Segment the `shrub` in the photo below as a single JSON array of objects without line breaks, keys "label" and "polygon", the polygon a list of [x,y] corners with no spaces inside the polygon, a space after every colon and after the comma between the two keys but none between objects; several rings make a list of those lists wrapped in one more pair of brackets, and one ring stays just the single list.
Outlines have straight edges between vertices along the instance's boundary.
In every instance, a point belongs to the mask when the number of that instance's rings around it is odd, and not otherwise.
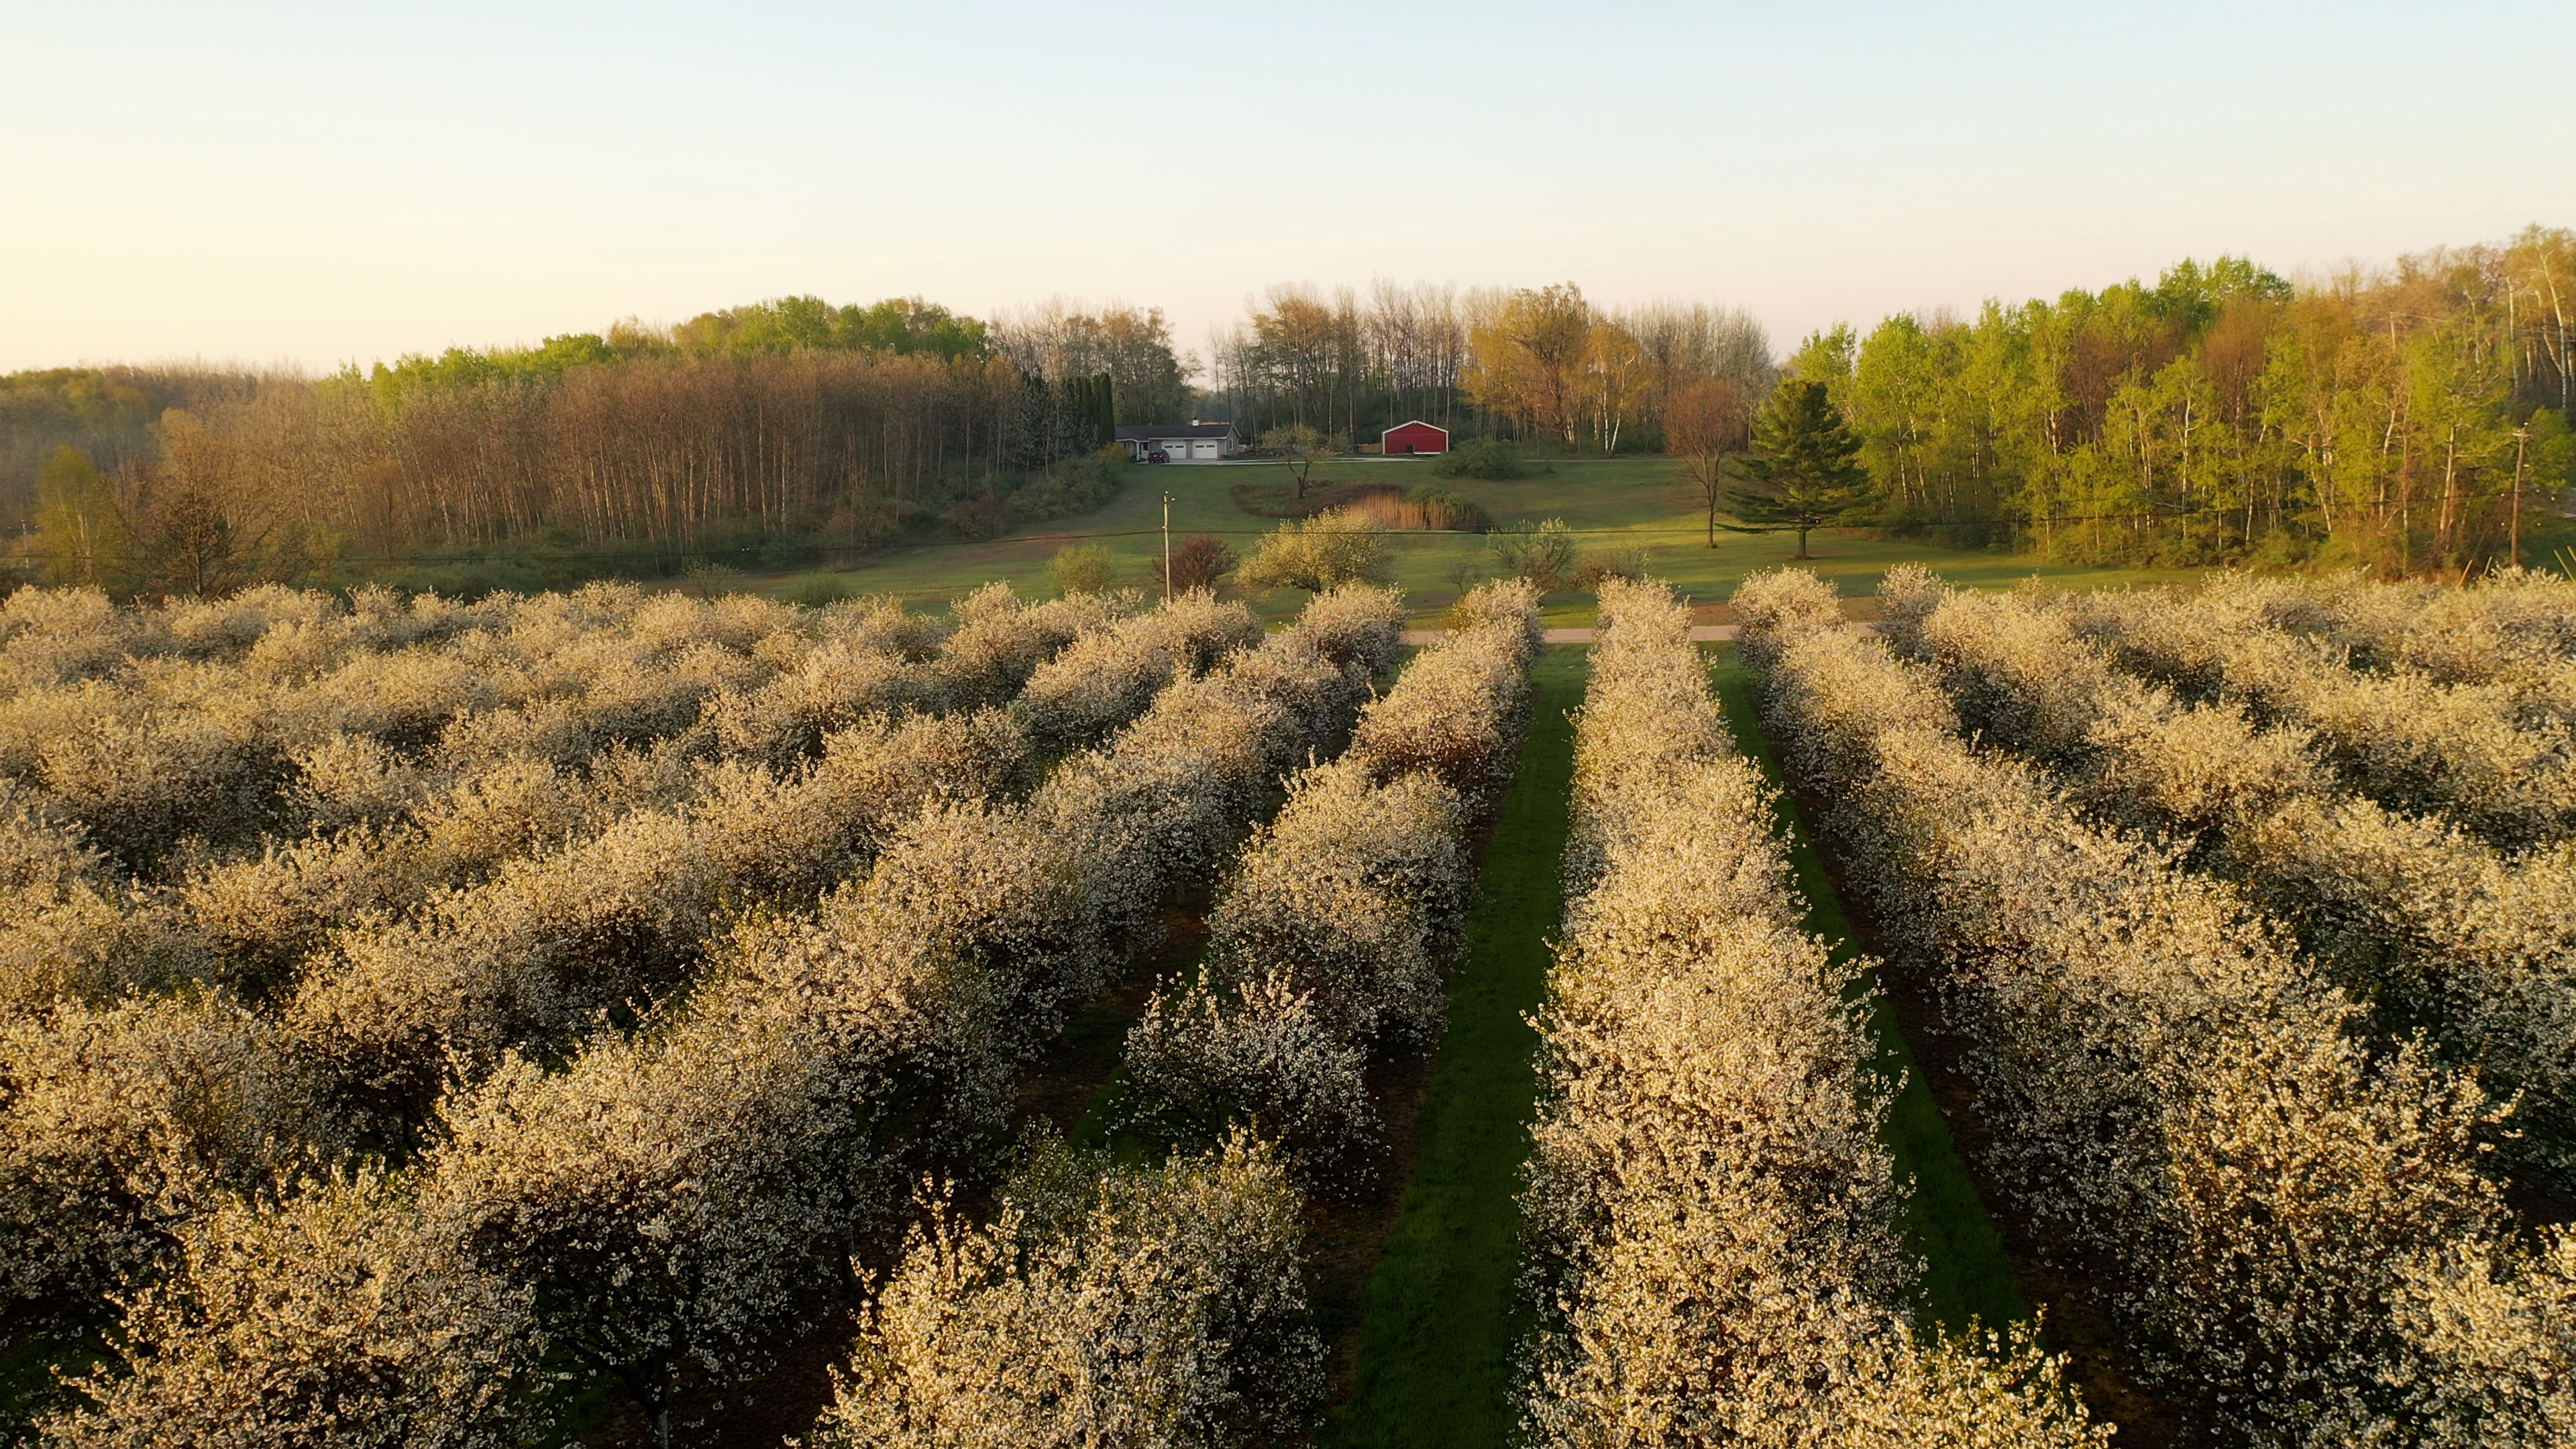
[{"label": "shrub", "polygon": [[1383,787],[1373,785],[1353,761],[1304,770],[1292,783],[1289,801],[1246,847],[1210,913],[1205,978],[1211,985],[1246,985],[1278,973],[1344,1041],[1369,1049],[1426,1050],[1436,1040],[1445,1004],[1442,969],[1457,941],[1473,879],[1464,852],[1458,800],[1452,792],[1427,775],[1406,775]]},{"label": "shrub", "polygon": [[741,592],[745,581],[740,569],[728,563],[706,560],[692,562],[682,575],[681,583],[702,597],[711,598]]},{"label": "shrub", "polygon": [[167,1444],[225,1444],[250,1449],[358,1449],[397,1444],[434,1449],[501,1449],[523,1441],[542,1379],[527,1296],[462,1263],[412,1212],[393,1180],[363,1172],[316,1187],[281,1209],[240,1200],[222,1205],[187,1232],[184,1266],[170,1281],[140,1290],[124,1315],[122,1362],[73,1384],[91,1403],[44,1423],[45,1442],[84,1449],[134,1449]]},{"label": "shrub", "polygon": [[1075,543],[1061,548],[1050,562],[1050,573],[1057,588],[1064,594],[1095,594],[1107,592],[1117,580],[1118,562],[1108,545],[1097,543]]},{"label": "shrub", "polygon": [[2258,723],[2300,726],[2313,733],[2321,755],[2351,787],[2395,811],[2444,814],[2501,849],[2549,844],[2576,830],[2576,723],[2544,717],[2526,727],[2514,687],[2504,682],[2445,684],[2416,672],[2367,673],[2348,668],[2336,647],[2306,633],[2328,619],[2316,597],[2291,584],[2223,577],[2193,600],[2155,590],[2082,596],[2064,604],[2078,631],[2103,643],[2122,667],[2169,685],[2187,697],[2239,703]]},{"label": "shrub", "polygon": [[1516,580],[1471,590],[1448,610],[1449,637],[1417,656],[1386,695],[1370,705],[1354,734],[1349,757],[1382,783],[1414,771],[1425,771],[1459,793],[1472,815],[1482,816],[1498,806],[1516,766],[1529,700],[1527,674],[1541,641],[1537,592]]},{"label": "shrub", "polygon": [[[669,868],[776,888],[835,868],[830,832],[875,828],[870,804],[907,779],[932,785],[870,845],[876,860],[804,919],[760,917],[733,930],[693,990],[665,997],[632,1032],[605,1030],[577,1003],[546,1070],[504,1052],[445,1092],[396,1191],[368,1190],[364,1248],[286,1255],[273,1247],[340,1228],[304,1216],[320,1188],[296,1164],[347,1154],[300,1130],[243,1171],[259,1194],[221,1225],[200,1206],[235,1178],[196,1181],[155,1240],[207,1229],[208,1256],[145,1249],[144,1264],[171,1266],[166,1313],[144,1317],[99,1411],[60,1431],[98,1443],[219,1438],[199,1417],[222,1412],[289,1443],[346,1409],[349,1434],[437,1444],[517,1440],[529,1359],[553,1342],[566,1360],[619,1377],[654,1412],[684,1362],[725,1383],[746,1372],[854,1236],[890,1227],[909,1169],[982,1140],[1008,1117],[1015,1071],[1140,935],[1141,910],[1213,863],[1269,799],[1270,778],[1346,732],[1401,622],[1391,593],[1355,588],[1316,599],[1297,625],[1164,692],[1152,721],[1104,751],[1101,777],[1142,783],[1114,800],[1070,785],[1027,806],[936,798],[986,787],[972,761],[903,743],[1008,739],[1003,715],[885,721],[833,739],[806,773],[785,780],[722,766],[681,814],[699,830],[673,860],[614,863],[553,896],[626,895],[645,919],[690,919],[707,901],[695,888],[618,890]],[[495,950],[423,952],[427,980],[395,979],[389,997],[451,1022],[486,1010],[602,999],[638,968],[580,930]],[[114,1129],[37,1134],[79,1150],[38,1155],[62,1181],[122,1181],[117,1141],[185,1142],[130,1121],[136,1089],[32,1094],[73,1104]],[[1001,625],[1080,634],[1110,617],[1100,610],[1021,609],[1005,595],[962,610],[982,679],[1022,655]],[[1239,610],[1193,599],[1172,610],[1183,647],[1217,648],[1239,633]],[[35,837],[15,855],[27,885],[83,878],[79,860]],[[334,1057],[264,1045],[246,1059],[311,1103],[306,1065]],[[491,1359],[478,1315],[495,1294],[518,1312]],[[433,1049],[425,1064],[387,1054],[390,1082],[432,1081],[450,1065]],[[446,991],[459,956],[499,960],[507,972]],[[229,1142],[229,1120],[182,1093],[190,1126]],[[446,1292],[455,1316],[434,1333],[406,1306]],[[550,984],[550,963],[595,952],[599,970]],[[318,1106],[261,1114],[259,1121],[333,1123]],[[475,1018],[466,1036],[487,1052],[508,1037]],[[184,1083],[203,1090],[225,1076],[185,1063]],[[1167,855],[1094,845],[1178,840]],[[344,1096],[378,1090],[365,1074],[342,1074]],[[271,1396],[254,1415],[237,1407],[245,1392]],[[397,1034],[420,1035],[410,1014],[391,1012]],[[237,1007],[226,1017],[278,1034]],[[640,958],[669,951],[645,933]]]},{"label": "shrub", "polygon": [[1186,592],[1158,610],[1087,633],[1034,673],[1013,708],[1042,748],[1058,750],[1095,745],[1115,728],[1140,716],[1176,673],[1199,673],[1224,653],[1259,641],[1262,630],[1247,608],[1237,603],[1220,603],[1205,592]]},{"label": "shrub", "polygon": [[782,597],[788,602],[804,608],[821,609],[844,601],[852,597],[850,585],[842,578],[831,574],[806,574],[791,580],[782,591]]},{"label": "shrub", "polygon": [[1253,555],[1237,570],[1238,584],[1247,589],[1291,587],[1323,592],[1348,584],[1381,581],[1387,570],[1387,543],[1383,526],[1348,510],[1335,510],[1305,521],[1290,520],[1262,539]]},{"label": "shrub", "polygon": [[339,1145],[310,1076],[275,1046],[272,1026],[220,997],[189,996],[90,1009],[65,1006],[45,1017],[20,1018],[0,1031],[0,1227],[11,1247],[0,1263],[0,1298],[13,1320],[77,1329],[94,1323],[108,1291],[153,1278],[189,1219],[215,1208],[227,1194],[256,1192]]},{"label": "shrub", "polygon": [[1398,530],[1425,530],[1482,533],[1491,529],[1492,521],[1482,506],[1439,487],[1427,484],[1400,495],[1390,491],[1370,493],[1348,503],[1347,510],[1371,519],[1387,528]]},{"label": "shrub", "polygon": [[1488,536],[1488,548],[1498,572],[1504,577],[1519,579],[1543,594],[1571,586],[1576,576],[1577,550],[1571,530],[1561,518],[1535,523],[1525,520],[1502,526]]},{"label": "shrub", "polygon": [[1433,471],[1442,477],[1469,478],[1487,481],[1501,481],[1520,477],[1522,472],[1517,448],[1507,440],[1495,438],[1476,438],[1458,446],[1433,465]]},{"label": "shrub", "polygon": [[1174,546],[1170,559],[1169,587],[1176,593],[1214,589],[1221,577],[1235,567],[1237,560],[1233,550],[1219,538],[1208,534],[1197,534],[1185,538]]},{"label": "shrub", "polygon": [[1125,1128],[1150,1140],[1195,1150],[1221,1142],[1238,1126],[1247,1126],[1275,1145],[1300,1183],[1309,1191],[1351,1194],[1367,1184],[1379,1143],[1375,1111],[1366,1089],[1367,1050],[1343,1037],[1317,1010],[1312,997],[1275,973],[1215,991],[1198,985],[1176,996],[1169,987],[1156,992],[1126,1041],[1121,1109]]},{"label": "shrub", "polygon": [[2064,612],[2032,601],[1938,591],[1909,632],[1972,730],[2057,770],[2079,800],[2104,818],[2173,837],[2209,868],[2240,882],[2362,1001],[2392,1038],[2425,1027],[2455,1059],[2476,1064],[2487,1081],[2522,1096],[2523,1133],[2505,1151],[2563,1166],[2576,1148],[2576,1042],[2564,1025],[2576,1016],[2576,882],[2565,842],[2513,861],[2437,820],[2408,818],[2337,790],[2301,728],[2259,729],[2232,703],[2188,706],[2165,690],[2123,676],[2073,631]]},{"label": "shrub", "polygon": [[[1428,1050],[1445,1006],[1443,970],[1457,944],[1472,876],[1461,836],[1473,812],[1491,804],[1490,785],[1518,740],[1528,697],[1524,672],[1535,643],[1535,598],[1521,586],[1484,590],[1462,603],[1466,625],[1412,662],[1389,692],[1368,706],[1344,759],[1296,775],[1287,805],[1247,843],[1217,895],[1202,985],[1180,995],[1159,990],[1127,1044],[1129,1124],[1161,1140],[1201,1145],[1244,1123],[1280,1144],[1304,1184],[1343,1193],[1362,1186],[1378,1135],[1364,1075],[1373,1053]],[[1479,790],[1463,802],[1451,780]]]},{"label": "shrub", "polygon": [[1626,548],[1585,554],[1569,583],[1570,588],[1596,590],[1609,581],[1641,582],[1645,580],[1647,567],[1646,552],[1643,548]]}]

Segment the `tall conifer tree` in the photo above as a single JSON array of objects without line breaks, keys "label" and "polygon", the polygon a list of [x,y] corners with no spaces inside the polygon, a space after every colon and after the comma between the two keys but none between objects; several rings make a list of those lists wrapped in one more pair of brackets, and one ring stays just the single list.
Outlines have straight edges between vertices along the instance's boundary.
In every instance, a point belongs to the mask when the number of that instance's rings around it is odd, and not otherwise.
[{"label": "tall conifer tree", "polygon": [[1729,489],[1729,500],[1739,520],[1760,530],[1786,528],[1797,532],[1797,559],[1810,558],[1806,539],[1812,528],[1848,521],[1871,501],[1870,474],[1856,459],[1862,446],[1829,399],[1824,383],[1791,379],[1776,389],[1754,420],[1751,452],[1736,465],[1744,486]]}]

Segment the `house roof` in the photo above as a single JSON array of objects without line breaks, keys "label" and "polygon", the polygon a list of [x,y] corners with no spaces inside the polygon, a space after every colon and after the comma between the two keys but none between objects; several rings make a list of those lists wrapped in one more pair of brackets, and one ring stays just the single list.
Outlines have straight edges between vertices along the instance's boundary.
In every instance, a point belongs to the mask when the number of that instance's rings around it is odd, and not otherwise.
[{"label": "house roof", "polygon": [[1148,441],[1166,439],[1200,439],[1229,437],[1235,432],[1231,422],[1212,423],[1162,424],[1117,427],[1114,435],[1120,441]]}]

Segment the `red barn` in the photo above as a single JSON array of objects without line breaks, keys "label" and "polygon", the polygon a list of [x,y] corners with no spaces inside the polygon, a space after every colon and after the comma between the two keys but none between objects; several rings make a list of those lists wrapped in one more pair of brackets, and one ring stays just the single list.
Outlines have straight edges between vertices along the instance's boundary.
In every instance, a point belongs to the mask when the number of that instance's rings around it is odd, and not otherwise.
[{"label": "red barn", "polygon": [[1386,455],[1425,454],[1440,454],[1449,451],[1449,434],[1445,429],[1418,420],[1406,422],[1386,430],[1382,436],[1382,452]]}]

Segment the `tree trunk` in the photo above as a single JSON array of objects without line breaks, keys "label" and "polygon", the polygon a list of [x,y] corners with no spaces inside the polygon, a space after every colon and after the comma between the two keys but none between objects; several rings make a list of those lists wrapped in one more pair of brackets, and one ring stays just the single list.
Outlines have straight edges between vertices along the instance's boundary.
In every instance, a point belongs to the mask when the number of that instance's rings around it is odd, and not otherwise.
[{"label": "tree trunk", "polygon": [[1811,558],[1808,546],[1808,538],[1809,528],[1800,526],[1797,530],[1797,547],[1796,558],[1803,561]]}]

